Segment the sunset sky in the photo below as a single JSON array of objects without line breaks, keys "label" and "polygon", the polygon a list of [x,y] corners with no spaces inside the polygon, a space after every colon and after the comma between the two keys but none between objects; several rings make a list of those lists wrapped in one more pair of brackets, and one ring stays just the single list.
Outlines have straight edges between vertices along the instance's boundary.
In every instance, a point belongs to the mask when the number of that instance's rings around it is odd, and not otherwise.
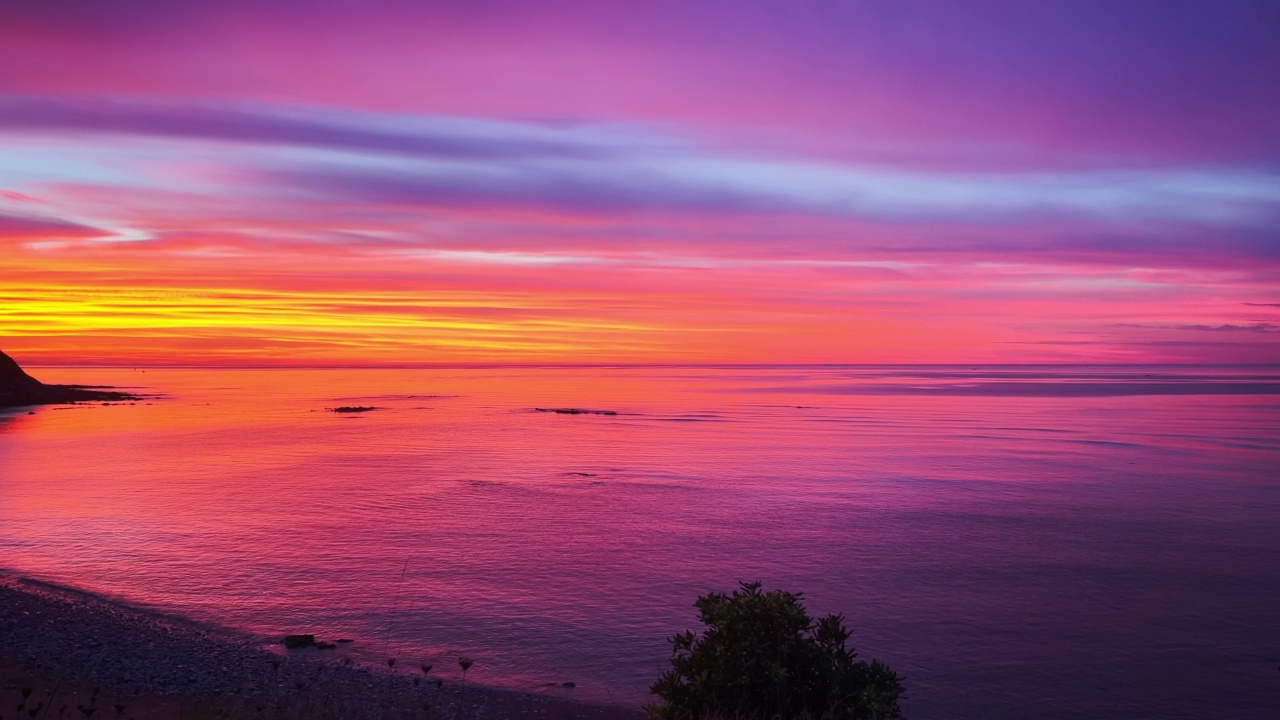
[{"label": "sunset sky", "polygon": [[1280,2],[697,1],[161,0],[0,2],[0,348],[27,363],[356,364],[587,362],[1280,362]]}]

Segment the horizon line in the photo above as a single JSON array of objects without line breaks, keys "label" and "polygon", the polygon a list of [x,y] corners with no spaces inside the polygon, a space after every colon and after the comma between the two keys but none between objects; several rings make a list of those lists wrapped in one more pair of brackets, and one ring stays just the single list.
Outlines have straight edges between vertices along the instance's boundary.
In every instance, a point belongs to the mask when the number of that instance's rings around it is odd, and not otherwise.
[{"label": "horizon line", "polygon": [[1211,367],[1280,368],[1280,363],[1189,363],[1151,362],[912,362],[891,363],[821,362],[716,363],[712,362],[650,363],[599,362],[591,363],[404,363],[382,364],[358,363],[284,363],[280,364],[198,363],[46,362],[32,361],[22,363],[23,367],[73,368],[92,367],[130,369],[247,369],[266,370],[281,369],[353,370],[502,369],[524,369],[685,368],[854,368],[942,367],[998,368],[1019,367]]}]

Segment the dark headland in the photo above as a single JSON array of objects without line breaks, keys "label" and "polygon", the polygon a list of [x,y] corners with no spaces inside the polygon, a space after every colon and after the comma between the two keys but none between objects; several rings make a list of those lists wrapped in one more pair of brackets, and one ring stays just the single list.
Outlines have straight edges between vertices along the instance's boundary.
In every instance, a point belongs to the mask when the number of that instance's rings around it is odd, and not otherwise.
[{"label": "dark headland", "polygon": [[43,383],[29,375],[9,356],[0,351],[0,408],[52,404],[59,404],[81,402],[102,402],[136,400],[137,396],[114,390],[75,385],[52,385]]}]

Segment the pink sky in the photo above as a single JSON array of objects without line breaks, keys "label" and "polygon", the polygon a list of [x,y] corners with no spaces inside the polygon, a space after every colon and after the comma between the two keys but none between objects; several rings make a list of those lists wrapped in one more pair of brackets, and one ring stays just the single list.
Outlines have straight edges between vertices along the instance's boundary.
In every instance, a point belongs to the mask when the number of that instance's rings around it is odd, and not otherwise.
[{"label": "pink sky", "polygon": [[1271,3],[935,2],[208,2],[26,3],[0,2],[0,343],[29,362],[221,363],[712,362],[1280,362],[1280,10]]}]

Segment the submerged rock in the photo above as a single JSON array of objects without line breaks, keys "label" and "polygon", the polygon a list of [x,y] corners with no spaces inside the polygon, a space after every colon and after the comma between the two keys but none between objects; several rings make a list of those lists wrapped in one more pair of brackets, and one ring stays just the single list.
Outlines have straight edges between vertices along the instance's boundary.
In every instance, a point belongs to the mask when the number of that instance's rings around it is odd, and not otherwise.
[{"label": "submerged rock", "polygon": [[612,416],[618,415],[618,411],[606,410],[596,410],[577,408],[533,408],[538,412],[547,412],[559,414],[567,414],[571,415],[588,414]]}]

